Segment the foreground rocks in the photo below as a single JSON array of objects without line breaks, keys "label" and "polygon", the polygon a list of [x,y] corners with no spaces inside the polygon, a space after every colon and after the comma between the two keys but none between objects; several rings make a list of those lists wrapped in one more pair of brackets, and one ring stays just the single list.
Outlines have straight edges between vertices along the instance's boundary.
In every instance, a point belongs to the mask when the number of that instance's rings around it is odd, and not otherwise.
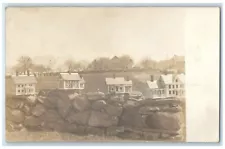
[{"label": "foreground rocks", "polygon": [[76,93],[70,94],[60,90],[53,90],[47,92],[41,91],[39,95],[37,96],[20,99],[15,98],[7,99],[6,116],[7,121],[6,126],[7,130],[13,131],[26,129],[31,130],[50,131],[67,132],[81,135],[116,136],[125,139],[157,140],[162,139],[177,139],[182,138],[182,122],[181,115],[182,107],[181,101],[174,99],[166,100],[162,99],[157,101],[145,100],[139,101],[129,97],[128,95],[124,96],[108,95],[99,92],[80,95]]}]

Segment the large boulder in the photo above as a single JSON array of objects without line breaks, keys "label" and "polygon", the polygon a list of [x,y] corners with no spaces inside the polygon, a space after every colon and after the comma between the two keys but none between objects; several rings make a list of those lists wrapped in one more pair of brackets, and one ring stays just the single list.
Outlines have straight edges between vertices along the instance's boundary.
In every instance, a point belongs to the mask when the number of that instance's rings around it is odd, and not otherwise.
[{"label": "large boulder", "polygon": [[96,110],[100,110],[104,108],[107,104],[105,101],[106,100],[99,100],[95,101],[92,105],[92,109]]},{"label": "large boulder", "polygon": [[119,106],[116,106],[108,105],[104,107],[104,108],[107,113],[108,114],[112,116],[120,116],[122,114],[123,108]]},{"label": "large boulder", "polygon": [[89,101],[90,100],[84,99],[82,99],[78,98],[73,101],[73,106],[76,111],[84,111],[88,109],[90,109],[91,105]]},{"label": "large boulder", "polygon": [[57,110],[60,116],[64,118],[67,116],[72,106],[70,102],[68,97],[66,98],[61,98],[57,100]]},{"label": "large boulder", "polygon": [[16,123],[22,123],[23,122],[25,117],[23,112],[22,112],[19,110],[12,110],[9,114],[7,118],[9,119],[7,120],[9,120]]},{"label": "large boulder", "polygon": [[104,128],[88,127],[86,129],[86,133],[89,134],[101,136],[103,136],[105,131]]},{"label": "large boulder", "polygon": [[108,127],[106,130],[106,135],[109,136],[116,136],[120,133],[123,133],[124,131],[124,127],[123,126],[117,127],[119,126],[110,126],[112,127]]},{"label": "large boulder", "polygon": [[66,116],[66,120],[70,123],[75,123],[81,125],[87,125],[90,115],[90,111],[77,112],[79,113],[71,111],[67,117]]},{"label": "large boulder", "polygon": [[145,114],[143,115],[147,114],[145,115],[151,114],[160,110],[160,108],[158,107],[153,106],[155,107],[152,106],[143,106],[145,107],[141,107],[139,110],[140,115],[141,114]]},{"label": "large boulder", "polygon": [[75,98],[79,96],[79,94],[77,93],[72,93],[74,94],[69,94],[68,96],[70,100],[74,100]]},{"label": "large boulder", "polygon": [[25,104],[22,109],[22,110],[26,116],[30,116],[32,114],[31,107],[29,105]]},{"label": "large boulder", "polygon": [[147,117],[138,113],[138,109],[136,108],[124,108],[123,111],[122,115],[120,117],[119,125],[121,126],[136,127],[141,128],[145,128],[148,126],[145,124],[146,118]]},{"label": "large boulder", "polygon": [[179,114],[167,113],[161,112],[157,112],[159,113],[155,113],[147,116],[146,119],[146,124],[147,124],[149,128],[154,129],[162,129],[166,130],[177,131],[179,130],[181,126],[180,125],[180,118]]},{"label": "large boulder", "polygon": [[46,114],[41,115],[40,117],[43,121],[48,122],[56,122],[61,119],[62,119],[56,110],[49,109],[51,110],[48,110],[44,113]]},{"label": "large boulder", "polygon": [[27,103],[31,105],[35,105],[37,101],[37,97],[32,95],[28,96],[26,100],[27,100]]},{"label": "large boulder", "polygon": [[90,119],[89,117],[88,125],[94,127],[103,127],[116,126],[118,123],[118,118],[114,116],[113,118],[113,116],[109,116],[108,114],[96,111],[92,111],[91,114]]},{"label": "large boulder", "polygon": [[18,99],[7,99],[6,102],[7,107],[11,108],[12,109],[19,109],[23,108],[24,104],[25,101],[20,99],[16,100]]},{"label": "large boulder", "polygon": [[97,100],[105,99],[105,94],[101,92],[90,92],[86,94],[88,99],[88,100],[92,101]]},{"label": "large boulder", "polygon": [[61,132],[67,132],[68,130],[68,125],[65,121],[61,120],[56,121],[58,122],[44,122],[43,128],[44,127],[51,130]]},{"label": "large boulder", "polygon": [[32,127],[41,126],[41,125],[43,121],[40,119],[36,117],[31,116],[27,116],[29,117],[26,117],[24,121],[24,125],[28,127]]},{"label": "large boulder", "polygon": [[40,115],[44,114],[45,110],[45,108],[42,104],[38,104],[33,108],[32,113],[34,116],[42,116]]}]

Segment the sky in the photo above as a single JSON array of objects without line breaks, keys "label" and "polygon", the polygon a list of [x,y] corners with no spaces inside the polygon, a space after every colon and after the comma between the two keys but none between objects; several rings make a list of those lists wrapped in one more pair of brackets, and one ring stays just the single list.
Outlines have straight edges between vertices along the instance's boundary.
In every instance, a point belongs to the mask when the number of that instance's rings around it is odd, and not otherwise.
[{"label": "sky", "polygon": [[145,57],[149,57],[156,60],[160,60],[172,57],[174,55],[179,55],[184,56],[185,52],[184,45],[184,34],[185,9],[181,8],[146,8],[128,8],[115,7],[109,8],[100,7],[95,8],[75,7],[60,8],[60,7],[51,8],[51,7],[42,8],[35,7],[37,8],[7,8],[6,13],[6,65],[9,66],[16,64],[19,57],[24,55],[28,55],[38,63],[46,63],[46,60],[52,57],[56,58],[58,63],[63,63],[66,59],[83,60],[91,61],[95,58],[101,56],[113,57],[115,55],[120,56],[124,54],[129,54],[136,62]]}]

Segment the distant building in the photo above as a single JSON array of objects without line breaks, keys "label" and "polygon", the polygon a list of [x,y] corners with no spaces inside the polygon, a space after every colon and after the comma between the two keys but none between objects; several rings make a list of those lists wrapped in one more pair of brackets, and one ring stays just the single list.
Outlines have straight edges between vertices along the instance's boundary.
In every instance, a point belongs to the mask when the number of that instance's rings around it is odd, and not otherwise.
[{"label": "distant building", "polygon": [[108,93],[128,93],[132,92],[132,80],[127,79],[129,78],[125,79],[124,77],[115,77],[111,78],[107,78],[105,79],[108,90]]},{"label": "distant building", "polygon": [[164,98],[165,96],[165,89],[163,88],[159,88],[157,80],[153,80],[155,81],[147,81],[148,88],[147,91],[148,91],[147,96],[149,98],[155,99],[156,98]]},{"label": "distant building", "polygon": [[63,89],[67,90],[70,89],[74,89],[83,90],[85,86],[85,82],[83,78],[84,77],[82,77],[77,73],[60,73],[59,82],[59,89]]},{"label": "distant building", "polygon": [[160,88],[164,88],[165,90],[165,96],[168,97],[184,97],[185,95],[185,90],[184,86],[185,82],[184,79],[185,75],[183,74],[169,74],[167,75],[161,75],[158,81],[159,87]]},{"label": "distant building", "polygon": [[10,88],[10,91],[12,95],[34,95],[36,92],[36,87],[37,81],[35,77],[33,76],[35,75],[20,75],[16,74],[18,75],[12,75],[11,78],[11,84],[9,84]]},{"label": "distant building", "polygon": [[153,98],[151,99],[158,98],[177,97],[179,98],[185,96],[185,90],[184,86],[185,82],[184,77],[186,76],[183,74],[168,74],[166,75],[161,75],[158,80],[151,79],[151,81],[147,81],[148,89],[146,93],[147,98]]}]

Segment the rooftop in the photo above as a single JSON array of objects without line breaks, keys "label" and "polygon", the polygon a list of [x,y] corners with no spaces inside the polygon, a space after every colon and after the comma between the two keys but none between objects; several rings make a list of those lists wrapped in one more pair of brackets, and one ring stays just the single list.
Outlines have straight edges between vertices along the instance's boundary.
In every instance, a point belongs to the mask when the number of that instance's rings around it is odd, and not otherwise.
[{"label": "rooftop", "polygon": [[106,84],[109,85],[132,85],[132,80],[127,81],[127,80],[124,79],[124,77],[117,77],[113,78],[106,78]]},{"label": "rooftop", "polygon": [[21,75],[17,76],[13,75],[12,78],[13,82],[16,84],[26,84],[33,83],[37,83],[37,82],[36,78],[32,75],[29,76],[25,75]]}]

